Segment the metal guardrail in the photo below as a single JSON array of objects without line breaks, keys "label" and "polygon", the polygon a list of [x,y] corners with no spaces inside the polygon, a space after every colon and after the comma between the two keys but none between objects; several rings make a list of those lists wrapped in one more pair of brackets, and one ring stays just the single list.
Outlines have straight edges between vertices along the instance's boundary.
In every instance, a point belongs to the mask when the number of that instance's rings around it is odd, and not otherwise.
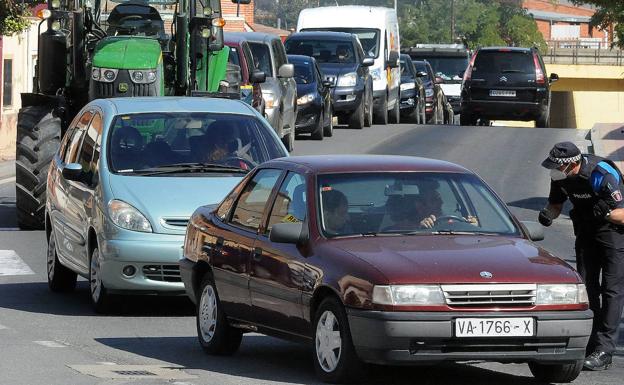
[{"label": "metal guardrail", "polygon": [[582,64],[605,65],[615,65],[620,66],[624,65],[624,51],[620,49],[604,47],[606,46],[599,41],[579,40],[551,40],[547,42],[548,46],[547,51],[542,54],[544,61],[551,64]]}]

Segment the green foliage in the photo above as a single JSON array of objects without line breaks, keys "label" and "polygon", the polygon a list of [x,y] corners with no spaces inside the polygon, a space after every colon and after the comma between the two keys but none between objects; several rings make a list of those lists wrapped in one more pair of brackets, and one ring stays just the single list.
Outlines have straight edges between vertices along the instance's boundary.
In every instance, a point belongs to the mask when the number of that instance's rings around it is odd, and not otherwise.
[{"label": "green foliage", "polygon": [[597,7],[597,11],[593,16],[591,21],[592,25],[597,26],[603,29],[607,29],[612,25],[614,29],[614,34],[617,39],[614,39],[614,46],[624,49],[624,1],[620,0],[587,0],[579,1],[575,0],[574,2],[578,4],[590,4]]},{"label": "green foliage", "polygon": [[27,29],[30,24],[26,17],[31,14],[28,6],[23,4],[21,0],[0,0],[0,35],[5,36],[10,36],[21,32]]}]

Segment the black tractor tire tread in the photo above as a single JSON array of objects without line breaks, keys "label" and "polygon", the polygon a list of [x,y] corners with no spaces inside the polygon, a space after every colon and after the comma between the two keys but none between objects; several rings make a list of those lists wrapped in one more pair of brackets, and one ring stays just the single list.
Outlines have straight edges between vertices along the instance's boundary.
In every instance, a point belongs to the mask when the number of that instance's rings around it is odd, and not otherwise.
[{"label": "black tractor tire tread", "polygon": [[48,106],[28,106],[21,109],[18,116],[16,156],[16,201],[18,224],[22,229],[44,229],[44,213],[46,197],[46,189],[47,171],[53,157],[60,145],[61,127],[60,118],[54,116],[52,108]]}]

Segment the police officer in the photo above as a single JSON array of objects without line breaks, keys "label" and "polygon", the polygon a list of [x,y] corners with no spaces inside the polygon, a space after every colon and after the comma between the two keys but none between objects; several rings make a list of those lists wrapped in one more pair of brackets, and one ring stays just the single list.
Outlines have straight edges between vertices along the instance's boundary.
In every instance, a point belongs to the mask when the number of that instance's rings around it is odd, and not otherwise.
[{"label": "police officer", "polygon": [[564,202],[569,199],[574,207],[570,213],[576,237],[575,243],[577,267],[587,287],[590,308],[594,313],[592,332],[587,350],[589,354],[584,361],[584,367],[589,370],[604,370],[610,368],[612,361],[612,355],[616,349],[617,335],[623,305],[624,281],[624,202],[622,194],[624,187],[621,173],[612,161],[596,156],[582,153],[572,142],[563,142],[555,145],[547,158],[542,162],[542,166],[551,170],[551,187],[547,205],[539,214],[539,222],[545,226],[550,226],[553,220],[559,216]]}]

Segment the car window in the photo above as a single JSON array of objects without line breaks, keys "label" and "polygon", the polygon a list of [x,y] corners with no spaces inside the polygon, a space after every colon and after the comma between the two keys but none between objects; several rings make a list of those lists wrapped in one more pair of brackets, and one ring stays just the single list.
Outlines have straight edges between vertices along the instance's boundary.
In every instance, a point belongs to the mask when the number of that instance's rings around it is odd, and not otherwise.
[{"label": "car window", "polygon": [[97,173],[99,161],[101,143],[102,123],[102,118],[100,114],[96,112],[87,130],[86,136],[85,136],[78,161],[83,167],[83,171],[85,175],[85,180],[90,185],[94,185],[97,180]]},{"label": "car window", "polygon": [[426,62],[418,61],[413,61],[414,66],[416,67],[416,71],[419,72],[424,72],[427,74],[421,79],[424,81],[426,81],[430,79],[429,76],[429,72],[425,63]]},{"label": "car window", "polygon": [[278,69],[284,64],[288,63],[287,56],[285,51],[283,47],[283,43],[279,40],[273,40],[273,50],[275,57],[275,66],[276,70],[280,70]]},{"label": "car window", "polygon": [[469,63],[468,56],[423,56],[417,58],[421,60],[427,60],[430,64],[436,76],[438,76],[446,80],[461,80],[459,74],[465,71]]},{"label": "car window", "polygon": [[294,62],[295,75],[294,77],[297,84],[309,84],[314,82],[314,75],[312,71],[312,67],[310,61],[300,61],[298,62]]},{"label": "car window", "polygon": [[240,64],[238,48],[230,46],[229,49],[229,55],[228,62],[235,65],[240,66]]},{"label": "car window", "polygon": [[264,211],[271,193],[275,185],[281,174],[281,170],[271,169],[262,169],[250,180],[241,193],[233,213],[231,220],[232,224],[243,227],[250,230],[257,230],[260,225]]},{"label": "car window", "polygon": [[306,186],[305,179],[302,175],[293,172],[289,172],[282,184],[276,196],[269,218],[269,222],[266,230],[267,234],[275,223],[299,223],[305,221],[307,209],[306,192]]},{"label": "car window", "polygon": [[249,47],[245,42],[242,46],[242,52],[244,56],[248,72],[251,75],[254,71],[253,64],[253,55],[252,57],[251,51]]},{"label": "car window", "polygon": [[295,39],[287,39],[286,46],[288,54],[296,54],[314,57],[318,63],[356,63],[356,54],[353,42],[345,40],[329,40],[317,39],[313,40],[307,39]]},{"label": "car window", "polygon": [[267,77],[274,77],[271,63],[271,58],[269,48],[266,44],[260,43],[249,43],[252,53],[254,64],[254,68],[264,72]]},{"label": "car window", "polygon": [[415,77],[415,75],[413,72],[413,68],[411,64],[411,60],[409,59],[401,59],[400,62],[401,76],[410,76]]},{"label": "car window", "polygon": [[473,68],[473,73],[490,74],[516,73],[535,74],[535,69],[533,57],[531,51],[495,51],[481,50],[477,54]]},{"label": "car window", "polygon": [[72,134],[72,135],[63,158],[64,163],[72,163],[76,162],[78,155],[81,142],[84,135],[86,131],[86,128],[90,122],[93,116],[93,111],[87,111],[80,117],[76,124],[76,128]]},{"label": "car window", "polygon": [[249,170],[261,163],[274,158],[288,155],[283,148],[269,126],[256,116],[218,113],[199,113],[178,112],[174,113],[151,113],[119,115],[114,120],[108,138],[108,152],[112,172],[139,173],[143,170],[169,166],[181,163],[224,165]]},{"label": "car window", "polygon": [[[520,234],[505,207],[476,176],[465,174],[437,173],[388,173],[359,173],[322,175],[318,177],[318,203],[321,227],[326,236],[335,236],[359,234],[400,233],[421,234],[421,235],[459,232],[471,234]],[[430,217],[435,225],[429,227],[422,221]]]}]

